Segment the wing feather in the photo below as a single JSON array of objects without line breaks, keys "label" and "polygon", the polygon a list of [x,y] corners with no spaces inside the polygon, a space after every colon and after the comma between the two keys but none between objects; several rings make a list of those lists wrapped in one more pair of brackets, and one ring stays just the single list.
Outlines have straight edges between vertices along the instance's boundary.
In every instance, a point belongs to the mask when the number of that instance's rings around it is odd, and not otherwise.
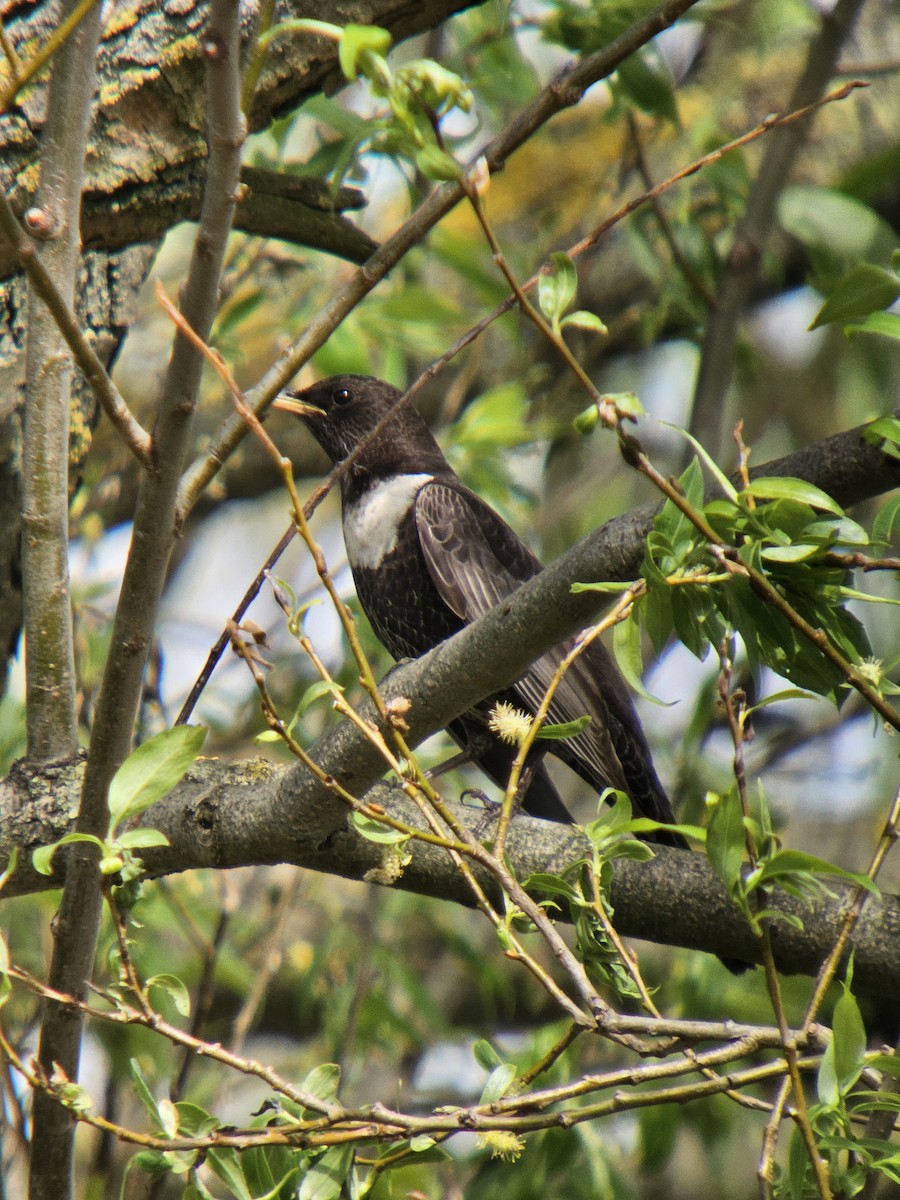
[{"label": "wing feather", "polygon": [[[528,579],[541,572],[541,563],[511,529],[485,502],[458,482],[435,480],[421,487],[416,496],[414,512],[418,537],[430,574],[441,597],[460,619],[471,622],[483,615]],[[501,548],[499,557],[494,547]]]},{"label": "wing feather", "polygon": [[[470,623],[489,611],[542,569],[540,561],[493,509],[458,481],[433,480],[418,490],[414,508],[416,529],[427,567],[441,598],[462,621]],[[593,641],[573,663],[555,692],[548,713],[548,723],[566,723],[588,714],[591,723],[574,738],[552,743],[546,749],[562,758],[599,791],[608,785],[628,791],[638,812],[662,821],[673,821],[671,808],[653,767],[651,757],[625,684],[603,644]],[[511,689],[525,708],[536,712],[560,663],[574,643],[570,638],[537,659]]]}]

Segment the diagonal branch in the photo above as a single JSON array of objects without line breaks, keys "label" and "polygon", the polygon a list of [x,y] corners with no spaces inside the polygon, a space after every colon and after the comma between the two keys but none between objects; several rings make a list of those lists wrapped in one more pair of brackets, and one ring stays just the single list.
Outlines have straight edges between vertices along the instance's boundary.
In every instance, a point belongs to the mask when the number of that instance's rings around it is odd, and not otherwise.
[{"label": "diagonal branch", "polygon": [[[345,806],[301,767],[285,771],[256,763],[222,766],[210,762],[197,768],[190,779],[147,817],[169,837],[172,846],[145,856],[153,873],[288,861],[357,879],[381,865],[380,848],[348,831]],[[646,507],[614,520],[589,536],[490,613],[418,661],[398,666],[380,686],[386,700],[398,695],[413,699],[410,741],[417,742],[522,672],[531,658],[588,623],[598,608],[597,593],[571,594],[572,581],[591,579],[631,579],[637,574],[653,509]],[[659,849],[651,864],[619,863],[612,899],[619,933],[753,958],[753,937],[703,856]],[[767,474],[798,474],[848,504],[900,484],[900,463],[867,443],[858,428],[759,468]],[[6,855],[14,843],[28,850],[65,832],[70,813],[60,804],[66,789],[60,777],[44,783],[18,767],[0,789],[0,819]],[[869,991],[900,988],[900,900],[868,901],[853,939],[857,981]],[[384,759],[359,728],[344,722],[310,750],[317,764],[357,797],[369,791],[384,772]],[[838,889],[837,898],[821,905],[812,916],[802,905],[797,911],[806,924],[803,933],[779,926],[774,950],[780,970],[815,972],[830,950],[851,893]],[[538,870],[558,871],[585,852],[576,830],[519,816],[512,823],[508,848],[518,879]],[[471,904],[471,893],[441,848],[416,843],[413,862],[398,886]],[[420,812],[396,789],[382,788],[367,796],[413,824],[421,824]],[[9,894],[47,886],[47,880],[35,878],[23,852],[19,869],[8,885]],[[459,816],[473,824],[480,814],[462,809]]]},{"label": "diagonal branch", "polygon": [[[729,425],[726,395],[733,369],[738,328],[761,268],[763,247],[774,223],[777,202],[790,176],[791,167],[809,131],[808,121],[778,130],[769,141],[746,205],[746,210],[734,234],[721,281],[706,327],[691,417],[691,432],[702,439],[716,458]],[[787,107],[792,110],[817,103],[832,76],[841,51],[864,0],[838,0],[833,9],[822,11],[820,32],[810,45],[806,63]]]},{"label": "diagonal branch", "polygon": [[[453,181],[435,188],[412,216],[349,279],[245,397],[248,404],[260,416],[276,396],[352,310],[425,235],[466,195],[463,183]],[[697,0],[668,0],[662,6],[633,25],[602,50],[586,57],[563,71],[500,134],[474,156],[470,171],[483,159],[491,173],[500,170],[508,158],[556,114],[578,103],[587,88],[612,73],[620,63],[661,31],[669,27],[692,6]],[[186,471],[179,497],[179,520],[184,520],[199,496],[248,431],[241,418],[230,419],[204,455]]]}]

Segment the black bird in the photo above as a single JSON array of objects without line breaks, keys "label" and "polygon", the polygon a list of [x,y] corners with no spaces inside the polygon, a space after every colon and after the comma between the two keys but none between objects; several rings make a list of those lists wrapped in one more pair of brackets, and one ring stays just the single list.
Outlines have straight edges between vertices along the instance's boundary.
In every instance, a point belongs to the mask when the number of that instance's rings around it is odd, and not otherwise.
[{"label": "black bird", "polygon": [[[396,659],[418,657],[481,616],[542,569],[540,561],[493,509],[462,483],[449,464],[423,419],[395,387],[372,377],[341,374],[302,390],[286,392],[275,406],[300,416],[334,463],[344,460],[389,412],[385,428],[368,441],[341,480],[344,541],[360,602],[381,642]],[[595,639],[573,663],[554,695],[547,721],[560,724],[588,714],[591,723],[569,740],[536,740],[523,773],[522,807],[533,815],[560,822],[572,821],[542,763],[544,753],[555,754],[599,792],[609,785],[629,793],[636,814],[673,824],[672,807],[655,771],[650,752],[624,680],[606,649]],[[572,645],[571,638],[540,657],[513,686],[487,699],[449,724],[448,732],[493,781],[505,788],[516,749],[488,728],[488,714],[500,699],[534,714],[561,659]],[[680,836],[662,830],[654,840],[682,847],[688,845]]]}]

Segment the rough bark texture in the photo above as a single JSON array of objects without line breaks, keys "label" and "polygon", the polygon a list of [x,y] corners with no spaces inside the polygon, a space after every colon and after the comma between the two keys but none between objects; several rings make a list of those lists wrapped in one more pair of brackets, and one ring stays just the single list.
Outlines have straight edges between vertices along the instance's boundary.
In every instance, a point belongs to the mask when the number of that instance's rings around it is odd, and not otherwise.
[{"label": "rough bark texture", "polygon": [[[84,257],[76,311],[104,363],[110,363],[134,317],[137,295],[153,261],[159,239],[173,224],[198,215],[206,162],[205,95],[201,41],[208,16],[207,5],[187,2],[161,6],[141,0],[114,6],[105,30],[98,61],[99,86],[87,158],[82,220],[83,241],[95,250]],[[0,695],[21,626],[20,502],[22,357],[26,324],[25,288],[5,239],[0,239]],[[238,226],[266,236],[281,236],[362,262],[374,245],[340,214],[316,186],[281,180],[266,172],[248,172]],[[335,46],[321,39],[291,37],[274,43],[260,79],[251,123],[257,130],[310,94],[338,81]],[[25,88],[10,111],[0,114],[0,182],[20,215],[28,208],[37,186],[40,137],[47,102],[44,75]],[[373,0],[324,6],[314,3],[277,5],[275,19],[302,16],[385,25],[399,41],[436,25],[468,4],[455,0],[417,4]],[[59,5],[48,2],[37,7],[12,1],[0,4],[3,27],[21,58],[27,59],[58,24]],[[77,371],[71,425],[71,475],[77,481],[99,413],[92,394]],[[256,0],[241,6],[245,45],[258,15]],[[338,207],[358,207],[358,199],[345,192],[337,197]]]},{"label": "rough bark texture", "polygon": [[[200,762],[167,799],[146,813],[141,822],[164,831],[171,845],[145,854],[145,862],[154,876],[203,867],[223,868],[288,863],[349,878],[382,882],[383,848],[358,836],[347,824],[347,809],[302,768],[288,769],[259,760],[231,765],[211,760]],[[658,847],[651,862],[618,861],[610,896],[620,934],[754,960],[754,942],[741,914],[704,856]],[[7,858],[11,844],[19,845],[21,866],[7,888],[11,896],[53,885],[28,867],[29,851],[66,833],[72,806],[77,804],[83,765],[79,763],[33,772],[20,763],[0,786],[0,828],[5,830],[0,859]],[[778,891],[766,896],[772,908],[803,921],[802,931],[776,921],[772,940],[779,970],[787,974],[814,974],[832,945],[853,891],[829,880],[833,894],[810,907]],[[868,899],[852,942],[855,987],[874,996],[895,996],[900,985],[900,896],[884,895]],[[513,820],[507,848],[509,859],[519,880],[537,872],[561,873],[584,857],[588,847],[578,829],[519,816]],[[466,884],[443,849],[413,841],[412,860],[394,887],[471,906],[474,902]],[[425,827],[420,813],[398,788],[378,783],[367,796],[416,828]],[[473,829],[483,816],[480,810],[450,805],[457,817]],[[488,874],[478,867],[475,874],[496,900],[500,893]]]},{"label": "rough bark texture", "polygon": [[[100,84],[88,154],[82,226],[85,244],[109,249],[157,238],[177,221],[198,215],[206,158],[202,39],[209,13],[206,4],[184,2],[160,6],[147,0],[116,4],[105,29],[98,62]],[[266,127],[274,117],[297,106],[303,98],[340,83],[334,44],[325,39],[293,34],[272,43],[259,81],[250,120],[251,131]],[[434,0],[419,4],[390,0],[357,0],[351,3],[277,3],[274,22],[310,15],[336,23],[377,23],[389,29],[397,42],[435,26],[469,4],[462,0]],[[26,89],[13,111],[0,117],[0,144],[4,149],[0,178],[18,212],[24,212],[34,192],[45,99],[43,85]],[[1,7],[4,25],[21,58],[41,44],[57,21],[58,7],[51,3],[36,8],[10,3]],[[258,15],[257,0],[245,0],[241,7],[244,46],[248,46]],[[257,205],[245,204],[257,232],[265,220],[259,210],[266,193],[257,193]],[[0,278],[14,270],[5,247],[0,247]],[[302,221],[293,236],[302,241]]]}]

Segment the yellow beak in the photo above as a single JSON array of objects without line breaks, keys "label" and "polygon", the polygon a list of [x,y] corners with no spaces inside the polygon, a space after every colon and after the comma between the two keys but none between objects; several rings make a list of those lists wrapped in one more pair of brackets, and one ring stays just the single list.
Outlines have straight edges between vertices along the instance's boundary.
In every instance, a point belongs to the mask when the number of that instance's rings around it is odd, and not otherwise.
[{"label": "yellow beak", "polygon": [[322,416],[321,409],[290,397],[282,393],[273,401],[271,408],[287,412],[300,417],[309,416]]}]

